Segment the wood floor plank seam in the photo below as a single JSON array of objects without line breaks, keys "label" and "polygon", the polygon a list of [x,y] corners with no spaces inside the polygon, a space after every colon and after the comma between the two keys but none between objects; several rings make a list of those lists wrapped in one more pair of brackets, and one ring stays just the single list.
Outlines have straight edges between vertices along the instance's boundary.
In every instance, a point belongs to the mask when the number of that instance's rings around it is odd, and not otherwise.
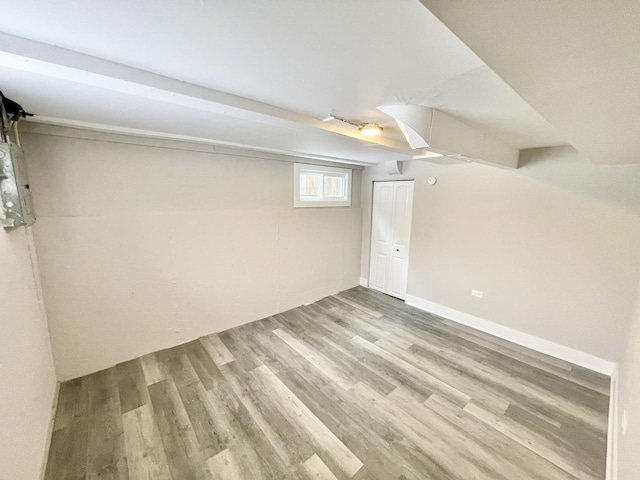
[{"label": "wood floor plank seam", "polygon": [[141,357],[61,385],[44,480],[139,480],[143,479],[180,480],[295,480],[306,479],[329,480],[604,480],[609,387],[605,376],[407,306],[398,299],[359,286],[307,305]]}]

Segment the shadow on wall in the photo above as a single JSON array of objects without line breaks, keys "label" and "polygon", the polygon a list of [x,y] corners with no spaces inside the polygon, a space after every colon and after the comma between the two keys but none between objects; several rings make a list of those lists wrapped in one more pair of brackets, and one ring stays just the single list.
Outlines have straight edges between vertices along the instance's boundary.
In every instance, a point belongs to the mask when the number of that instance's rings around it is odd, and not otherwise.
[{"label": "shadow on wall", "polygon": [[596,165],[583,156],[571,146],[562,146],[524,150],[520,154],[519,167],[515,172],[540,181],[592,197],[607,203],[614,203],[631,213],[640,214],[640,164],[628,165]]}]

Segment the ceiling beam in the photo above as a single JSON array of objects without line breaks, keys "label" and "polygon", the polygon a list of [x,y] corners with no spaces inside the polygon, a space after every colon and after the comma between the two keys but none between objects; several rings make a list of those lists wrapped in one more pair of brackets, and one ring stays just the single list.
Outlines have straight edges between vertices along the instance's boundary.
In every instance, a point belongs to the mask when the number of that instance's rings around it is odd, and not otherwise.
[{"label": "ceiling beam", "polygon": [[439,110],[419,105],[391,105],[378,107],[379,110],[395,119],[411,147],[423,151],[439,154],[456,159],[470,161],[477,161],[492,165],[511,168],[518,168],[519,150],[509,146],[498,140],[475,129]]},{"label": "ceiling beam", "polygon": [[175,148],[175,145],[181,145],[180,149],[185,149],[185,145],[199,145],[203,148],[210,147],[200,151],[220,153],[231,155],[285,161],[297,161],[302,163],[325,164],[329,165],[338,164],[345,164],[359,168],[374,165],[374,163],[332,156],[312,154],[288,150],[263,147],[258,147],[200,137],[108,125],[89,122],[39,116],[25,118],[20,124],[20,132],[62,136],[94,140],[103,140],[107,138],[115,142],[143,145],[168,145],[168,148]]},{"label": "ceiling beam", "polygon": [[396,152],[406,155],[412,155],[412,151],[405,143],[392,140],[384,137],[365,137],[356,130],[326,123],[313,117],[242,97],[184,82],[175,79],[61,48],[2,33],[0,33],[0,65],[17,70],[68,81],[169,104],[300,131],[323,131],[352,138],[359,144]]},{"label": "ceiling beam", "polygon": [[495,0],[488,2],[473,0],[421,0],[421,2],[550,124],[577,150],[596,164],[640,164],[640,73],[640,3],[636,0],[583,1],[579,0],[545,1],[519,0]]}]

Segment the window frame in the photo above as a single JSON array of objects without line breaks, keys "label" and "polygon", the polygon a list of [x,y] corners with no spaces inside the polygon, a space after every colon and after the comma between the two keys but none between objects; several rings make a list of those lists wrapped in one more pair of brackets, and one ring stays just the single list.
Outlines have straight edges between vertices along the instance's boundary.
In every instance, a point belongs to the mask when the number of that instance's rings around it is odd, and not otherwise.
[{"label": "window frame", "polygon": [[[301,208],[328,207],[351,207],[352,176],[352,169],[351,169],[299,163],[294,163],[294,208]],[[300,178],[303,173],[321,174],[322,178],[320,183],[324,189],[324,176],[344,176],[345,180],[345,195],[334,199],[324,197],[320,200],[301,199],[300,192]]]}]

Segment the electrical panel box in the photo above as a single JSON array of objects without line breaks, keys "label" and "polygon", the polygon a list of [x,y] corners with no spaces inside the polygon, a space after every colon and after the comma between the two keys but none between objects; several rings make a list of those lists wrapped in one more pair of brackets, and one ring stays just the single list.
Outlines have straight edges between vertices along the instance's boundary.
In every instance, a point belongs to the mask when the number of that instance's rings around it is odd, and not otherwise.
[{"label": "electrical panel box", "polygon": [[30,190],[26,174],[26,169],[23,160],[23,152],[19,145],[12,143],[0,142],[0,223],[5,229],[34,224],[35,216],[33,211]]}]

